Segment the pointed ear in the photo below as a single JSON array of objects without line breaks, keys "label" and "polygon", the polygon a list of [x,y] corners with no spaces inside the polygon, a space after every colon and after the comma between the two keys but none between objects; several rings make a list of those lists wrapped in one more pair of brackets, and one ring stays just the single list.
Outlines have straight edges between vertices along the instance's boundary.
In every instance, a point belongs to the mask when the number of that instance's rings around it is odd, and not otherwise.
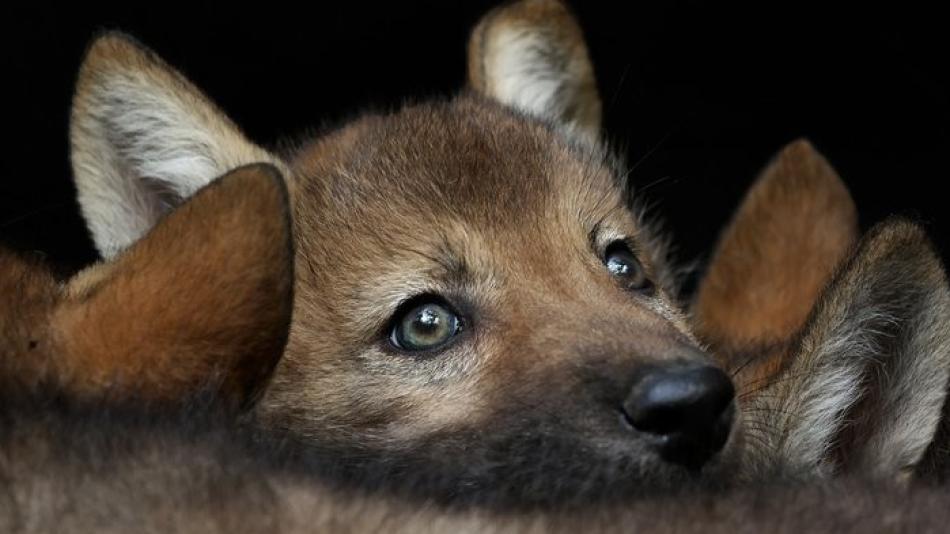
[{"label": "pointed ear", "polygon": [[950,293],[942,265],[921,228],[904,220],[891,220],[874,228],[823,294],[806,327],[788,368],[761,395],[756,413],[768,413],[771,420],[761,426],[777,431],[768,450],[779,456],[776,460],[794,472],[835,472],[893,476],[909,473],[918,463],[934,437],[946,394],[950,369]]},{"label": "pointed ear", "polygon": [[146,233],[160,217],[214,178],[240,165],[257,162],[268,162],[281,167],[280,162],[266,151],[248,141],[236,126],[197,89],[150,51],[122,34],[110,33],[100,37],[90,46],[80,71],[72,107],[70,130],[71,158],[80,206],[98,250],[107,260]]},{"label": "pointed ear", "polygon": [[580,27],[566,7],[559,0],[523,0],[495,9],[484,16],[473,32],[468,47],[469,85],[478,92],[535,116],[559,124],[586,141],[595,142],[600,139],[601,104],[591,63]]},{"label": "pointed ear", "polygon": [[174,402],[209,386],[217,386],[225,399],[243,403],[253,399],[280,358],[289,331],[293,288],[293,255],[289,207],[285,185],[277,170],[269,165],[244,166],[209,185],[164,219],[149,234],[111,262],[81,273],[69,283],[62,303],[54,314],[52,324],[66,356],[60,364],[64,382],[77,393],[98,396],[106,394]]},{"label": "pointed ear", "polygon": [[[857,217],[855,207],[847,189],[829,163],[806,140],[798,140],[788,145],[772,160],[749,190],[729,225],[723,232],[692,305],[692,318],[699,336],[725,359],[724,365],[734,368],[743,354],[782,344],[799,331],[836,266],[847,256],[857,239]],[[778,362],[763,359],[756,362],[767,367]],[[750,366],[744,369],[754,375]]]}]

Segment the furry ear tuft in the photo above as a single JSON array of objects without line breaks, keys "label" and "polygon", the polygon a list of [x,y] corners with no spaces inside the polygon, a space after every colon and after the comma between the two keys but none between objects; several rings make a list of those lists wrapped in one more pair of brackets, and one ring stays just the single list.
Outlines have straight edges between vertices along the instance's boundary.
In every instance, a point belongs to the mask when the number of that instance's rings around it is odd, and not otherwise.
[{"label": "furry ear tuft", "polygon": [[565,127],[567,131],[588,142],[594,143],[600,140],[601,104],[591,63],[580,27],[567,8],[559,0],[522,0],[494,10],[484,16],[473,32],[469,44],[469,83],[472,88],[503,103]]},{"label": "furry ear tuft", "polygon": [[950,292],[941,262],[920,227],[904,220],[893,220],[878,225],[863,240],[855,254],[835,277],[813,311],[797,346],[792,350],[790,364],[754,402],[754,412],[769,415],[762,427],[782,430],[763,447],[774,462],[793,473],[859,473],[890,477],[905,474],[916,466],[934,437],[946,394],[950,369]]},{"label": "furry ear tuft", "polygon": [[88,50],[80,71],[72,108],[70,129],[71,159],[81,209],[98,250],[107,260],[146,233],[162,215],[216,177],[243,164],[265,161],[280,167],[280,162],[264,150],[248,141],[235,125],[198,90],[149,50],[123,34],[108,33],[95,40]]},{"label": "furry ear tuft", "polygon": [[242,167],[209,185],[161,221],[149,234],[111,262],[93,267],[71,280],[51,322],[66,356],[57,362],[62,381],[77,394],[97,397],[105,395],[130,396],[148,400],[175,401],[216,385],[225,400],[245,404],[255,398],[280,358],[289,333],[293,296],[293,253],[290,214],[286,188],[278,171],[267,164]]}]

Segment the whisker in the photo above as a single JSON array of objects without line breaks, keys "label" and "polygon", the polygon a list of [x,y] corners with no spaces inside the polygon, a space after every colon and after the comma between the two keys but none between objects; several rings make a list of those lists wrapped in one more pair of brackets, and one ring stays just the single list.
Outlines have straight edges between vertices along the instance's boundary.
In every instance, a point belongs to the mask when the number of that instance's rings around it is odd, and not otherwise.
[{"label": "whisker", "polygon": [[677,178],[675,181],[671,175],[666,175],[637,189],[638,193],[642,193],[649,190],[653,187],[664,183],[673,179],[674,183],[680,181]]},{"label": "whisker", "polygon": [[747,359],[740,365],[736,369],[731,372],[731,376],[734,378],[746,367],[754,361],[767,355],[767,351],[762,351],[755,353]]},{"label": "whisker", "polygon": [[[782,383],[794,379],[807,377],[814,373],[813,368],[804,372],[778,377],[765,377],[761,379],[753,381],[747,384],[743,384],[743,391],[736,397],[742,399],[747,397],[750,395],[763,390],[773,385]],[[744,388],[760,384],[762,384],[750,390]]]},{"label": "whisker", "polygon": [[[627,171],[624,178],[626,182],[631,175],[661,147],[666,143],[679,128],[678,126],[669,130],[666,134],[636,162]],[[642,189],[638,189],[638,192],[642,192]]]},{"label": "whisker", "polygon": [[622,88],[624,84],[633,62],[628,62],[624,68],[622,72],[618,83],[614,91],[609,104],[607,108],[608,110],[612,109],[616,102]]},{"label": "whisker", "polygon": [[756,407],[754,408],[744,409],[743,412],[746,413],[767,413],[772,414],[772,413],[785,415],[788,416],[800,417],[800,414],[793,411],[780,409],[776,408],[766,407]]},{"label": "whisker", "polygon": [[6,228],[23,220],[45,212],[61,208],[68,205],[69,202],[64,201],[45,205],[16,216],[1,223],[0,224],[0,228]]}]

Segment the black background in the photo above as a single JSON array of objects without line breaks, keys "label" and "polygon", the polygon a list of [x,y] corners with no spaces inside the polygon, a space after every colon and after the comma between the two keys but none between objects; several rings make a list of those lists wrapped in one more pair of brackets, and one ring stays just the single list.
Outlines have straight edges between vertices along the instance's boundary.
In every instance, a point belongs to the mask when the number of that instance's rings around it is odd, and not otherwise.
[{"label": "black background", "polygon": [[[950,221],[944,190],[950,146],[950,38],[942,15],[906,2],[893,6],[762,2],[750,5],[699,2],[575,3],[574,8],[586,33],[601,90],[609,137],[635,168],[631,178],[668,222],[685,260],[706,258],[714,238],[757,172],[780,146],[805,135],[829,158],[853,191],[864,228],[895,212],[922,220],[947,258]],[[243,7],[167,4],[100,6],[69,12],[40,4],[3,8],[0,57],[4,141],[0,182],[0,243],[24,251],[39,251],[67,272],[96,259],[75,203],[68,165],[67,118],[74,77],[86,43],[99,29],[121,29],[133,34],[182,71],[226,110],[253,140],[269,145],[304,134],[310,128],[343,120],[366,108],[395,110],[402,102],[452,94],[463,85],[467,32],[494,2],[405,1],[372,3],[343,1],[290,8],[266,1]]]}]

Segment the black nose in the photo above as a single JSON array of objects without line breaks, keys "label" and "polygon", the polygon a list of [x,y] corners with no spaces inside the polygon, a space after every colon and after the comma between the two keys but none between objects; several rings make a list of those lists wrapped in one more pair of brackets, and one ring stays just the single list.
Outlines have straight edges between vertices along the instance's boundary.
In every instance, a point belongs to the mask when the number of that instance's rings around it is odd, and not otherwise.
[{"label": "black nose", "polygon": [[636,378],[631,391],[623,405],[624,412],[631,425],[639,431],[652,435],[662,457],[668,461],[684,465],[691,469],[697,469],[724,446],[732,423],[734,390],[731,379],[717,367],[705,366],[677,366],[652,368],[644,371]]}]

